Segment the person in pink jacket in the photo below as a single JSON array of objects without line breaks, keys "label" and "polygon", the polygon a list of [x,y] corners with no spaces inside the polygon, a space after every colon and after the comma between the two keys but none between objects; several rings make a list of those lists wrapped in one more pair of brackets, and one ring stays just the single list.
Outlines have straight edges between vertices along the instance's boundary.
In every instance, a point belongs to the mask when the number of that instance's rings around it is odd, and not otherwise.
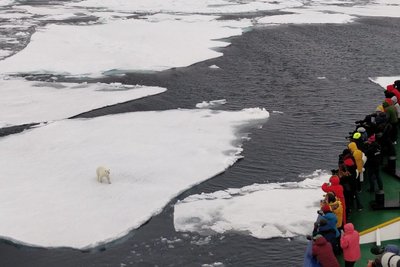
[{"label": "person in pink jacket", "polygon": [[354,229],[354,225],[352,223],[348,223],[344,225],[344,231],[342,234],[340,241],[341,248],[343,249],[343,255],[345,262],[345,267],[353,267],[356,261],[360,259],[361,255],[360,248],[360,240],[359,233]]}]

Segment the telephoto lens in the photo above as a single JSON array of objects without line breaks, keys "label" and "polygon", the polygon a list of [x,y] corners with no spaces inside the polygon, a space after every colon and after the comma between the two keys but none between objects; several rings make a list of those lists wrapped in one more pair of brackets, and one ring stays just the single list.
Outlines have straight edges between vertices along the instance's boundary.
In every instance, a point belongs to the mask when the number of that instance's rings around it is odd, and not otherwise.
[{"label": "telephoto lens", "polygon": [[385,267],[400,267],[400,256],[391,252],[386,252],[382,255],[381,262],[382,266]]}]

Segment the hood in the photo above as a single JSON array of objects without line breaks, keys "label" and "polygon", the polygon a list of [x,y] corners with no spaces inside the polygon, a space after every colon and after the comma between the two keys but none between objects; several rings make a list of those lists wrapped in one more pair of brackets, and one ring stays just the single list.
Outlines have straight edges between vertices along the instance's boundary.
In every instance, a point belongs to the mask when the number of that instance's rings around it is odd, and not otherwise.
[{"label": "hood", "polygon": [[333,185],[339,185],[340,181],[339,177],[337,175],[333,175],[329,180],[332,186]]},{"label": "hood", "polygon": [[351,152],[355,152],[353,151],[358,150],[357,146],[355,142],[351,142],[348,144],[348,148],[349,148]]},{"label": "hood", "polygon": [[376,109],[377,112],[384,112],[384,110],[383,105],[378,105]]},{"label": "hood", "polygon": [[344,225],[344,230],[346,234],[350,234],[350,233],[354,232],[354,225],[352,223],[348,223]]}]

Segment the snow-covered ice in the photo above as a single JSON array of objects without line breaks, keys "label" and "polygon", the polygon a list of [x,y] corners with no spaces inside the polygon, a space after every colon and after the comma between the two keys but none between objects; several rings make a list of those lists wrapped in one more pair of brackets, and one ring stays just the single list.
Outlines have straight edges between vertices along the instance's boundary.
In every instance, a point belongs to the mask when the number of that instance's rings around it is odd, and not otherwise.
[{"label": "snow-covered ice", "polygon": [[192,195],[176,204],[174,210],[174,226],[177,231],[190,232],[196,232],[202,234],[237,232],[247,233],[257,238],[290,237],[309,234],[316,219],[319,206],[319,200],[323,198],[323,192],[320,185],[329,180],[330,175],[324,172],[317,171],[308,178],[300,182],[260,184],[256,184],[240,188],[234,188],[207,194]]},{"label": "snow-covered ice", "polygon": [[[227,46],[228,42],[216,40],[242,34],[242,27],[251,25],[249,21],[244,19],[242,23],[223,21],[198,21],[190,23],[182,21],[163,21],[156,23],[134,19],[112,21],[106,24],[92,25],[49,25],[34,34],[28,46],[20,52],[0,62],[0,73],[54,73],[67,75],[88,76],[100,76],[110,71],[128,72],[137,71],[160,71],[175,67],[184,67],[203,60],[221,56],[223,54],[212,49]],[[240,24],[236,27],[232,27],[235,23]]]},{"label": "snow-covered ice", "polygon": [[387,85],[392,84],[397,80],[400,80],[400,75],[396,76],[382,77],[371,77],[370,80],[375,83],[379,85],[385,90],[386,90]]},{"label": "snow-covered ice", "polygon": [[[256,108],[233,112],[201,109],[189,110],[174,110],[158,112],[139,112],[105,116],[92,119],[79,119],[58,121],[18,134],[11,135],[0,139],[0,163],[3,177],[0,181],[0,207],[2,218],[0,224],[0,232],[2,236],[22,243],[50,247],[65,246],[79,248],[90,247],[100,243],[113,240],[124,235],[130,230],[138,227],[160,211],[174,197],[181,192],[223,171],[234,163],[240,156],[241,148],[239,144],[238,129],[253,123],[261,123],[270,116],[266,110]],[[111,169],[111,184],[99,184],[96,179],[96,168],[101,165]]]},{"label": "snow-covered ice", "polygon": [[111,84],[99,83],[68,83],[27,81],[23,79],[0,79],[0,93],[2,96],[0,99],[0,127],[32,123],[37,123],[65,119],[84,112],[98,108],[165,92],[166,88],[154,87],[125,85],[116,83]]}]

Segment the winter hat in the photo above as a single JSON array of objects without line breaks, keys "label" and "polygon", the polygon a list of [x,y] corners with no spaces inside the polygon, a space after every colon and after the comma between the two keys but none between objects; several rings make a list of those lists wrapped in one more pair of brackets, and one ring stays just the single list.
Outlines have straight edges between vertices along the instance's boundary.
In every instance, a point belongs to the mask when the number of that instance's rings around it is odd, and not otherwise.
[{"label": "winter hat", "polygon": [[355,132],[352,137],[352,138],[357,140],[360,139],[361,135],[361,133],[359,132]]},{"label": "winter hat", "polygon": [[363,133],[367,130],[363,127],[358,127],[357,130],[357,132],[362,133]]},{"label": "winter hat", "polygon": [[330,206],[328,204],[324,204],[321,208],[321,209],[324,213],[331,212]]},{"label": "winter hat", "polygon": [[371,143],[376,141],[376,138],[374,133],[373,135],[372,135],[368,138],[368,142]]},{"label": "winter hat", "polygon": [[348,144],[348,147],[352,153],[357,150],[358,150],[358,148],[356,144],[357,143],[351,142]]}]

